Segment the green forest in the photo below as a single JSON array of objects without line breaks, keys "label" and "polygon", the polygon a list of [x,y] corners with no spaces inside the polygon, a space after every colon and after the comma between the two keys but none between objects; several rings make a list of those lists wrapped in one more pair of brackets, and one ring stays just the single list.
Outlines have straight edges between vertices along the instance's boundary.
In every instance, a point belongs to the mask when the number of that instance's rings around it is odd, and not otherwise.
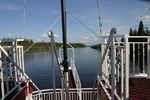
[{"label": "green forest", "polygon": [[[31,45],[36,44],[31,48],[30,48],[28,52],[33,52],[37,51],[50,50],[50,42],[39,42],[35,43],[32,39],[24,39],[24,41],[18,43],[19,45],[23,45],[24,46],[24,50],[25,50],[31,46]],[[150,29],[149,31],[148,27],[144,27],[143,23],[144,22],[140,21],[138,29],[139,30],[130,28],[129,33],[130,36],[150,36]],[[86,45],[81,43],[70,43],[74,48],[85,47],[86,47]],[[143,42],[146,40],[142,39],[130,38],[130,40],[128,41],[133,42]],[[101,50],[101,46],[102,45],[99,44],[91,46],[91,48]],[[63,43],[56,43],[56,47],[59,48],[62,44]],[[11,43],[4,43],[2,44],[1,42],[1,45],[11,45]],[[3,38],[3,40],[10,39],[12,38]],[[124,41],[122,38],[121,41]]]},{"label": "green forest", "polygon": [[144,27],[143,23],[144,22],[140,21],[138,30],[136,29],[134,29],[130,28],[129,35],[132,36],[150,36],[150,29],[149,31],[148,27]]},{"label": "green forest", "polygon": [[[23,45],[24,47],[24,51],[32,45],[34,46],[32,47],[27,51],[30,52],[37,52],[46,50],[50,50],[50,44],[51,46],[50,42],[38,42],[36,43],[32,41],[34,40],[30,39],[24,39],[24,41],[18,42],[18,45]],[[85,47],[86,47],[86,45],[81,43],[70,43],[74,48]],[[63,45],[61,44],[63,43],[56,43],[58,42],[55,43],[57,48],[58,48]],[[1,45],[5,45],[6,46],[11,45],[11,43],[1,43]],[[11,38],[3,38],[3,40],[8,40]],[[33,45],[34,44],[36,45]]]},{"label": "green forest", "polygon": [[[137,62],[139,61],[139,65],[142,73],[143,68],[143,64],[146,63],[147,63],[147,57],[148,56],[143,56],[143,51],[144,53],[144,55],[147,55],[147,49],[148,45],[146,44],[142,45],[144,44],[133,44],[135,45],[131,44],[130,45],[130,56],[131,54],[130,58],[130,62],[134,62],[134,59],[136,63]],[[148,30],[148,27],[144,27],[143,23],[144,22],[140,21],[138,30],[134,29],[134,30],[130,28],[130,30],[129,35],[132,36],[150,36],[150,30]],[[148,40],[145,38],[131,38],[130,37],[129,42],[145,42]],[[135,49],[135,51],[133,51],[133,50],[133,45]],[[133,57],[133,52],[135,55],[135,57]],[[144,57],[144,62],[143,60]],[[123,42],[123,39],[122,40]]]},{"label": "green forest", "polygon": [[91,48],[101,50],[101,44],[96,44],[98,45],[92,45]]}]

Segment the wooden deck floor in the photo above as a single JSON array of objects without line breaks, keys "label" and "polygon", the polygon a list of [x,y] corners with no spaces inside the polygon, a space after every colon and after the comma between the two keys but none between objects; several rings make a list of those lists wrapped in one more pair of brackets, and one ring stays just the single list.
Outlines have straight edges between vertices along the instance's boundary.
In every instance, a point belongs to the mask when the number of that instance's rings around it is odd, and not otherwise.
[{"label": "wooden deck floor", "polygon": [[[146,78],[141,78],[137,77],[139,78],[129,78],[129,100],[150,100],[150,79]],[[102,91],[100,92],[102,97],[103,97],[104,100],[108,100],[108,99],[103,89],[102,88],[101,84],[100,87],[102,89],[98,89]],[[108,93],[111,94],[111,90],[107,88]],[[116,96],[114,99],[117,100]],[[102,83],[105,84],[105,82]]]},{"label": "wooden deck floor", "polygon": [[130,78],[129,81],[130,82],[129,86],[130,84],[129,89],[129,99],[132,100],[150,100],[150,79],[144,78]]},{"label": "wooden deck floor", "polygon": [[68,71],[69,81],[69,88],[76,88],[75,83],[72,72],[72,70],[70,70]]}]

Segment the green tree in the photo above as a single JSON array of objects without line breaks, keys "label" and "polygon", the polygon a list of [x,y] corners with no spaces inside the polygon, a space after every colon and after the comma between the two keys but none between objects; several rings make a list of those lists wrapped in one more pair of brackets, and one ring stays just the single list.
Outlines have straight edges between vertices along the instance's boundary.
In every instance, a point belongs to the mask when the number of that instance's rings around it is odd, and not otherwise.
[{"label": "green tree", "polygon": [[131,28],[130,29],[129,35],[131,36],[135,35],[134,34]]},{"label": "green tree", "polygon": [[140,20],[138,31],[138,36],[144,36],[145,35],[143,22],[141,21]]},{"label": "green tree", "polygon": [[91,48],[96,49],[102,50],[101,49],[101,44],[99,44],[91,46]]},{"label": "green tree", "polygon": [[133,36],[137,36],[138,34],[137,30],[135,29],[133,33]]}]

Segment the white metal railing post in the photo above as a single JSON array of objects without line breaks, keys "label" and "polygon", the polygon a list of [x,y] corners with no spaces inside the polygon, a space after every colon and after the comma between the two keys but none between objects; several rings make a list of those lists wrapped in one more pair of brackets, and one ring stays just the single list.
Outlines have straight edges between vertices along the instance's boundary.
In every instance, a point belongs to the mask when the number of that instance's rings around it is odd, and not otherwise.
[{"label": "white metal railing post", "polygon": [[111,88],[112,86],[111,95],[111,100],[114,100],[115,88],[115,52],[114,48],[115,50],[114,44],[114,40],[113,36],[111,36],[112,40],[111,41]]},{"label": "white metal railing post", "polygon": [[123,49],[121,49],[121,100],[125,99],[124,98],[124,94],[123,96],[124,92],[124,80],[123,82],[124,78],[124,73],[123,72],[124,68],[123,55]]},{"label": "white metal railing post", "polygon": [[53,33],[52,31],[48,31],[48,35],[51,39],[51,54],[52,68],[52,76],[53,88],[54,100],[56,100],[56,92],[55,79],[55,73],[54,60],[54,44],[53,46],[54,42],[53,44],[54,40]]},{"label": "white metal railing post", "polygon": [[125,100],[129,100],[129,51],[130,53],[129,49],[128,36],[129,35],[125,35],[124,37],[125,43],[125,67],[124,65],[125,69]]},{"label": "white metal railing post", "polygon": [[63,83],[63,78],[61,78],[62,89],[61,90],[61,100],[64,100],[64,83],[63,85],[64,81]]},{"label": "white metal railing post", "polygon": [[6,56],[4,56],[4,62],[5,66],[4,64],[5,68],[4,66],[5,70],[5,73],[6,77],[5,75],[6,79],[6,93],[10,92],[9,91],[9,90],[8,77],[7,79],[8,75],[8,68],[6,60]]},{"label": "white metal railing post", "polygon": [[[61,67],[60,58],[59,60],[58,55],[56,50],[56,46],[57,45],[53,44],[54,50],[55,55],[58,66],[60,71],[61,77],[63,79],[63,83],[66,91],[67,96],[69,96],[69,89],[68,91],[69,87],[68,89],[66,85],[67,83],[67,81],[65,79],[63,71],[62,72],[63,68],[62,70],[63,67]],[[52,43],[55,43],[55,40],[53,39],[54,42]],[[61,47],[60,46],[60,48],[61,48]]]},{"label": "white metal railing post", "polygon": [[[53,97],[52,93],[53,95],[53,89],[43,89],[45,90],[41,90],[41,94],[39,96],[38,91],[34,91],[32,96],[33,98],[33,100],[54,100]],[[99,100],[97,99],[92,99],[93,95],[93,88],[82,88],[82,93],[83,95],[82,100]],[[77,96],[78,91],[77,90],[79,89],[75,88],[71,88],[70,91],[70,98],[72,98],[68,100],[74,100],[74,98],[77,98],[75,100],[80,100],[78,94]],[[56,100],[62,100],[60,96],[61,92],[61,89],[56,89],[57,92],[55,93],[57,93]],[[65,93],[67,92],[64,92],[64,100],[66,100]],[[94,89],[94,93],[96,93],[96,89]],[[39,97],[40,97],[40,99],[36,98]]]},{"label": "white metal railing post", "polygon": [[[21,50],[21,54],[22,60],[21,58],[22,65],[22,69],[25,74],[24,63],[24,57],[23,46],[22,46]],[[24,76],[23,79],[25,78]],[[22,75],[23,75],[23,74],[22,73]]]},{"label": "white metal railing post", "polygon": [[135,43],[133,43],[133,76],[135,73]]},{"label": "white metal railing post", "polygon": [[[105,73],[104,71],[105,75],[104,77],[106,78],[103,78],[107,81],[105,82],[108,83],[108,70],[107,57],[109,56],[105,56],[104,64],[102,65],[106,68],[102,68],[105,69]],[[107,47],[106,46],[105,44],[107,44],[106,38],[104,38],[104,43],[103,48]],[[108,86],[108,84],[105,84],[106,89]],[[108,55],[108,50],[107,53]]]},{"label": "white metal railing post", "polygon": [[3,73],[2,62],[2,58],[1,60],[2,56],[1,49],[0,51],[0,75],[1,81],[0,79],[1,83],[0,81],[1,85],[1,95],[3,99],[4,97],[4,86]]},{"label": "white metal railing post", "polygon": [[139,52],[140,48],[140,44],[138,42],[138,65],[137,70],[138,68],[138,75],[140,72],[140,50]]},{"label": "white metal railing post", "polygon": [[143,59],[142,57],[143,61],[143,73],[145,73],[145,54],[144,47],[145,49],[144,43],[142,44],[143,50]]},{"label": "white metal railing post", "polygon": [[148,41],[147,48],[147,71],[148,69],[147,74],[148,74],[148,78],[150,78],[150,38],[148,38],[148,39],[147,43]]},{"label": "white metal railing post", "polygon": [[[22,53],[24,52],[22,51],[21,53],[21,47],[22,49],[23,50],[23,47],[21,46],[17,46],[17,41],[20,41],[20,39],[15,39],[17,40],[3,40],[3,42],[12,42],[12,46],[2,47],[0,44],[0,63],[1,71],[0,75],[1,79],[1,83],[2,85],[3,83],[3,87],[1,84],[2,87],[1,90],[3,90],[5,90],[3,92],[1,91],[2,95],[1,97],[3,97],[0,99],[5,99],[10,93],[16,89],[19,89],[20,91],[20,87],[19,83],[23,82],[22,78],[23,75],[24,77],[24,81],[29,80],[38,91],[39,91],[39,90],[36,85],[31,81],[33,80],[30,80],[28,76],[25,74],[23,68],[24,70],[22,63],[23,61],[21,57],[23,57]],[[4,89],[4,82],[5,81],[4,78],[6,79],[6,89]],[[4,68],[3,70],[1,65],[2,63],[2,59],[4,64]],[[3,53],[3,56],[1,56],[1,53]],[[18,76],[18,75],[22,75],[22,76]],[[17,59],[18,63],[16,61]],[[2,74],[5,73],[4,75]],[[3,95],[4,92],[4,97]],[[8,71],[9,69],[9,73]],[[9,80],[10,82],[8,82]],[[10,83],[10,85],[8,84]],[[17,49],[19,50],[16,50]]]},{"label": "white metal railing post", "polygon": [[[15,55],[16,65],[17,63],[18,67],[20,67],[19,64],[18,56],[19,56],[18,52],[19,52],[17,45],[17,41],[13,42],[16,44],[14,44],[15,48],[15,53],[16,51]],[[19,71],[16,67],[15,71],[16,75],[16,81],[17,79],[16,84],[20,83],[19,82]]]},{"label": "white metal railing post", "polygon": [[[101,100],[100,96],[101,96],[100,92],[101,93],[98,88],[99,86],[99,81],[97,81],[97,96],[96,94],[97,98],[98,99],[95,99],[94,95],[95,97],[95,92],[93,92],[93,100]],[[99,78],[99,74],[97,77],[97,80],[99,80],[100,76]]]},{"label": "white metal railing post", "polygon": [[[104,52],[105,46],[105,42],[104,43],[104,44],[101,45],[101,58],[103,56]],[[103,68],[103,66],[105,66],[103,62],[102,68],[102,74],[101,78],[105,79],[105,68]],[[105,41],[107,40],[104,38],[104,41]],[[104,61],[105,61],[105,60],[104,59]]]},{"label": "white metal railing post", "polygon": [[107,43],[106,47],[103,54],[102,58],[100,62],[100,66],[99,66],[96,76],[93,86],[93,93],[94,91],[95,86],[97,82],[98,81],[100,80],[97,80],[97,76],[101,73],[100,72],[104,73],[102,71],[102,66],[106,57],[105,57],[109,48],[111,42],[113,38],[113,34],[116,34],[116,28],[112,28],[110,32],[110,33]]},{"label": "white metal railing post", "polygon": [[[16,61],[16,51],[15,46],[16,46],[14,41],[12,42],[13,48],[12,52],[13,50],[12,57],[15,63]],[[16,85],[17,80],[16,69],[15,65],[13,65],[14,77],[13,75],[14,79],[14,84],[16,87]]]},{"label": "white metal railing post", "polygon": [[[22,66],[21,57],[21,48],[22,47],[18,46],[18,53],[19,51],[18,56],[19,58],[18,59],[20,68],[23,70]],[[19,81],[22,80],[23,76],[23,75],[18,69],[20,77]]]}]

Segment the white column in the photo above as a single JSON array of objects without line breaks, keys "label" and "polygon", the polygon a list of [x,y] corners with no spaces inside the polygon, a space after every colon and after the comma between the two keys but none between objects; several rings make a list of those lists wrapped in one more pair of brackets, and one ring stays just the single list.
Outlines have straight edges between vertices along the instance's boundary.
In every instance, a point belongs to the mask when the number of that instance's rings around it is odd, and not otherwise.
[{"label": "white column", "polygon": [[124,39],[125,41],[125,100],[129,100],[129,51],[130,53],[129,49],[128,36],[129,35],[125,35]]},{"label": "white column", "polygon": [[4,86],[3,73],[2,62],[2,58],[1,49],[0,51],[0,56],[1,60],[0,61],[0,67],[1,73],[0,71],[1,84],[1,93],[3,99],[4,97]]},{"label": "white column", "polygon": [[111,85],[112,89],[111,92],[111,96],[112,100],[114,100],[115,86],[115,52],[114,48],[115,50],[114,45],[114,38],[112,36],[111,47]]},{"label": "white column", "polygon": [[147,70],[148,78],[150,78],[150,38],[148,38],[147,51],[147,69],[148,71]]},{"label": "white column", "polygon": [[52,31],[48,31],[51,33],[49,33],[51,36],[51,54],[52,68],[52,78],[53,86],[54,100],[56,100],[56,92],[55,79],[55,73],[54,60],[54,39]]}]

